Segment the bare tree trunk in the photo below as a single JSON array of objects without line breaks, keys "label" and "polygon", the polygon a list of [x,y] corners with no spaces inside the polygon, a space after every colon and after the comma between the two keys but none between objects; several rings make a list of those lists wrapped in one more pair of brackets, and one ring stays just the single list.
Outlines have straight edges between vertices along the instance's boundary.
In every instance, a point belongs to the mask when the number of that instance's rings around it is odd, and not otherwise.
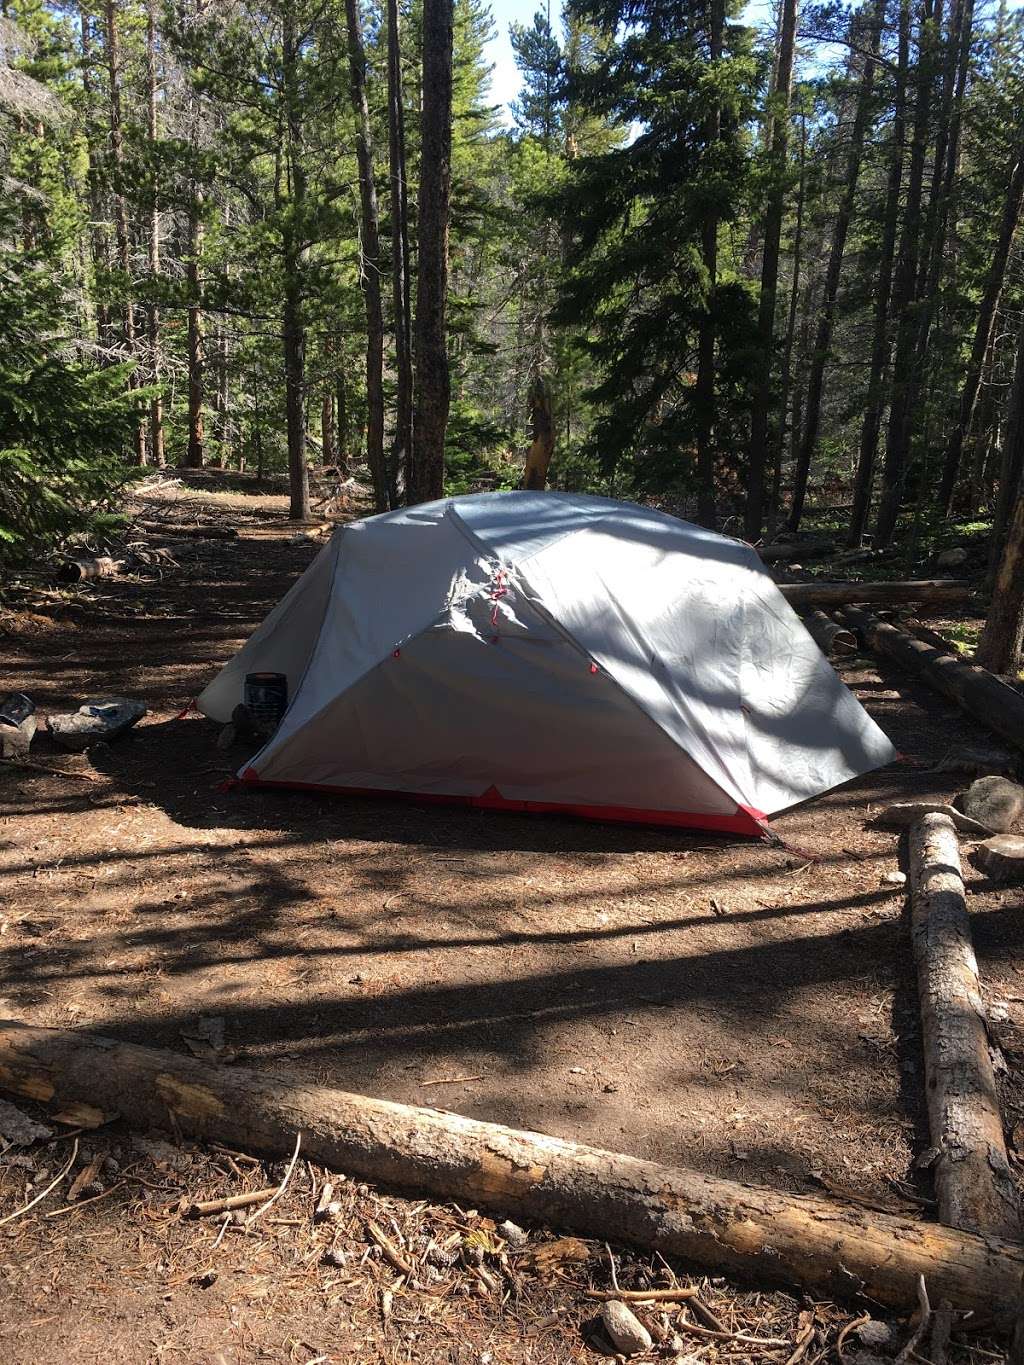
[{"label": "bare tree trunk", "polygon": [[[126,202],[124,192],[124,158],[120,74],[120,51],[115,0],[106,0],[106,41],[109,84],[109,124],[111,159],[114,181],[113,195],[118,263],[123,276],[122,285],[126,292],[123,319],[125,348],[128,361],[135,365],[138,361],[134,307],[132,298],[131,255]],[[135,430],[135,458],[138,465],[146,465],[146,439],[144,426],[140,423]],[[138,374],[133,370],[127,382],[133,391],[139,387]]]},{"label": "bare tree trunk", "polygon": [[807,140],[806,117],[801,117],[801,128],[795,229],[793,240],[793,259],[779,398],[780,421],[772,445],[772,481],[768,504],[768,524],[767,539],[771,539],[777,528],[780,513],[783,459],[788,419],[791,444],[799,440],[797,429],[802,422],[801,407],[793,392],[793,357],[796,338],[801,277],[806,185],[806,148]]},{"label": "bare tree trunk", "polygon": [[1024,140],[1015,149],[1014,161],[1009,169],[1008,186],[996,247],[989,265],[984,292],[979,306],[970,358],[960,397],[959,410],[946,446],[939,496],[939,507],[944,516],[950,515],[964,445],[970,430],[978,398],[984,362],[993,334],[1008,261],[1024,204]]},{"label": "bare tree trunk", "polygon": [[888,545],[893,538],[902,498],[911,438],[912,401],[916,385],[914,371],[918,326],[914,308],[921,248],[922,194],[935,67],[931,28],[935,15],[935,0],[922,0],[922,18],[916,80],[916,98],[909,173],[898,263],[893,293],[893,312],[898,321],[881,499],[875,530],[875,545]]},{"label": "bare tree trunk", "polygon": [[384,324],[380,284],[382,265],[379,235],[379,214],[373,161],[372,136],[366,88],[366,60],[356,0],[345,0],[348,37],[351,101],[356,123],[356,151],[359,175],[361,218],[361,282],[367,321],[366,379],[367,407],[367,461],[374,489],[375,511],[384,512],[393,504],[384,454],[384,409],[383,376]]},{"label": "bare tree trunk", "polygon": [[204,465],[205,445],[204,414],[205,351],[204,320],[202,306],[201,260],[204,240],[204,224],[202,214],[203,196],[194,182],[191,187],[188,214],[188,256],[186,262],[186,272],[188,299],[187,326],[188,369],[188,431],[186,457],[186,465],[191,468],[200,468]]},{"label": "bare tree trunk", "polygon": [[[716,333],[714,314],[717,272],[719,215],[709,207],[702,226],[702,258],[707,281],[707,294],[698,332],[698,350],[695,389],[698,496],[698,521],[713,531],[717,523],[715,477],[715,355]],[[724,0],[712,0],[710,7],[709,56],[712,64],[719,63],[722,56],[725,16]],[[707,117],[704,133],[707,150],[712,151],[721,138],[721,109],[717,99]]]},{"label": "bare tree trunk", "polygon": [[1011,478],[1016,473],[1013,489],[1007,500],[1011,511],[994,581],[990,611],[977,649],[977,661],[985,667],[999,674],[1015,673],[1021,666],[1022,641],[1024,637],[1024,483],[1021,478],[1021,470],[1024,466],[1024,326],[1022,326],[1018,346],[1007,428],[1004,466]]},{"label": "bare tree trunk", "polygon": [[79,12],[82,57],[81,61],[82,83],[86,106],[84,120],[86,145],[88,160],[87,178],[90,212],[90,239],[96,301],[96,319],[97,339],[100,343],[110,344],[110,310],[104,294],[97,286],[101,277],[104,291],[108,286],[105,278],[109,268],[108,250],[103,230],[104,207],[97,162],[94,127],[94,96],[91,31],[92,20],[84,5],[80,5]]},{"label": "bare tree trunk", "polygon": [[802,437],[794,479],[793,495],[789,521],[790,530],[797,531],[802,516],[810,469],[818,439],[824,378],[830,350],[846,242],[853,215],[864,145],[870,114],[877,56],[884,17],[885,0],[879,0],[872,15],[869,37],[869,55],[865,55],[852,129],[843,188],[835,221],[825,280],[823,308],[820,315],[809,375]]},{"label": "bare tree trunk", "polygon": [[421,164],[419,202],[419,249],[417,291],[413,458],[407,496],[410,504],[441,497],[444,489],[444,447],[450,400],[450,376],[446,345],[453,57],[453,0],[423,0],[423,84],[421,122]]},{"label": "bare tree trunk", "polygon": [[[159,387],[161,382],[161,352],[159,308],[155,298],[160,274],[160,244],[161,226],[158,194],[154,184],[150,215],[149,250],[149,266],[151,299],[148,308],[148,334],[152,383],[156,391],[150,402],[150,456],[153,464],[162,468],[165,463],[163,413],[163,398]],[[156,0],[147,0],[147,128],[150,147],[154,154],[157,138]]]},{"label": "bare tree trunk", "polygon": [[398,0],[387,0],[388,116],[391,212],[392,291],[396,354],[396,398],[395,429],[390,462],[389,483],[394,495],[398,493],[399,477],[407,481],[413,436],[413,376],[406,150]]},{"label": "bare tree trunk", "polygon": [[772,401],[771,374],[782,223],[784,215],[790,102],[795,46],[797,0],[783,0],[777,74],[772,94],[774,123],[769,154],[771,182],[766,209],[757,336],[757,360],[758,372],[751,419],[745,521],[745,533],[748,540],[758,540],[762,530],[765,474],[769,454]]},{"label": "bare tree trunk", "polygon": [[847,540],[848,546],[859,547],[863,540],[869,516],[876,458],[885,400],[885,382],[890,359],[889,312],[891,299],[906,137],[906,89],[909,58],[910,0],[901,0],[898,30],[898,51],[891,153],[887,183],[880,256],[875,293],[873,336],[869,376],[854,485],[851,524]]},{"label": "bare tree trunk", "polygon": [[547,477],[555,444],[550,386],[542,373],[538,370],[531,385],[529,397],[531,416],[532,437],[526,460],[523,485],[525,489],[539,491],[546,487]]},{"label": "bare tree trunk", "polygon": [[309,520],[311,515],[308,469],[305,445],[305,379],[306,335],[303,292],[303,265],[306,252],[304,215],[306,198],[306,177],[302,159],[304,138],[297,67],[299,48],[293,11],[286,9],[282,37],[282,66],[283,90],[286,113],[286,153],[290,212],[283,253],[284,272],[283,327],[286,415],[290,494],[290,517],[294,520]]}]

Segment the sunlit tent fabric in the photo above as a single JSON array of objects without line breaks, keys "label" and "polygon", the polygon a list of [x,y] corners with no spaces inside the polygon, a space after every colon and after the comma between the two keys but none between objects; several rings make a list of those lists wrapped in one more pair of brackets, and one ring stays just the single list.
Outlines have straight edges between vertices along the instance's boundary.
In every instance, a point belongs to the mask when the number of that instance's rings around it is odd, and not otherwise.
[{"label": "sunlit tent fabric", "polygon": [[287,674],[290,705],[275,734],[238,774],[246,782],[352,792],[386,792],[500,808],[557,810],[599,818],[689,826],[756,834],[765,817],[892,760],[894,749],[822,656],[751,547],[648,508],[598,497],[515,491],[455,497],[340,526],[307,571],[198,700],[206,715],[225,722],[242,698],[245,673],[269,669]]}]

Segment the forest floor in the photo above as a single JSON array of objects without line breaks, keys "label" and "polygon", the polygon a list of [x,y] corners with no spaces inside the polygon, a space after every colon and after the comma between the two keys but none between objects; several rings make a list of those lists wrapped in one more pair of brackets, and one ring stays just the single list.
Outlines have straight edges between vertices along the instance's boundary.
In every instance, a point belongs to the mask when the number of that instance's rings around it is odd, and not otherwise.
[{"label": "forest floor", "polygon": [[[965,778],[941,767],[951,749],[993,741],[935,694],[862,657],[842,666],[843,677],[897,746],[902,759],[772,822],[787,848],[705,835],[283,792],[222,792],[221,785],[248,755],[216,748],[217,725],[181,712],[317,553],[315,532],[297,538],[282,497],[176,486],[145,494],[145,520],[231,525],[238,539],[190,540],[150,530],[135,537],[143,554],[124,575],[60,594],[32,585],[0,607],[0,688],[28,691],[43,713],[111,693],[143,699],[150,713],[126,738],[81,756],[63,753],[40,731],[31,758],[51,770],[0,768],[1,1015],[184,1051],[215,1020],[230,1058],[372,1095],[436,1107],[794,1191],[822,1191],[902,1212],[927,1209],[931,1192],[913,1160],[927,1144],[916,997],[902,889],[884,879],[901,865],[898,839],[864,822],[890,800],[953,797]],[[12,1364],[43,1360],[284,1360],[564,1361],[594,1357],[580,1283],[607,1283],[608,1253],[591,1243],[588,1261],[515,1276],[501,1306],[462,1271],[436,1302],[406,1290],[382,1299],[394,1273],[365,1251],[366,1213],[416,1239],[481,1225],[470,1212],[417,1204],[346,1184],[345,1213],[330,1236],[308,1221],[315,1174],[306,1167],[261,1233],[213,1240],[220,1227],[181,1222],[176,1194],[229,1190],[256,1168],[216,1153],[132,1154],[122,1133],[81,1138],[126,1169],[108,1196],[58,1215],[58,1195],[0,1230],[0,1358]],[[976,949],[1006,1055],[1005,1112],[1024,1144],[1024,932],[1019,892],[995,889],[968,868]],[[720,1282],[706,1287],[720,1317],[792,1344],[802,1304],[784,1295],[743,1294]],[[685,1343],[697,1360],[784,1359],[789,1352],[694,1336]],[[21,1205],[32,1173],[0,1158],[0,1218]],[[813,1361],[828,1357],[845,1312],[819,1305]],[[659,1267],[625,1256],[619,1273],[639,1284]],[[349,1255],[342,1269],[320,1264],[331,1235]]]}]

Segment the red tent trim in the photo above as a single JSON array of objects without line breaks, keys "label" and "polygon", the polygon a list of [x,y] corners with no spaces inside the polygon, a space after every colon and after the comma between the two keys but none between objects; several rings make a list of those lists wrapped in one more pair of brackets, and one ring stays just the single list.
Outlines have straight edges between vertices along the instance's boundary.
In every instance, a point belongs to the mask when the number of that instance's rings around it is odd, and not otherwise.
[{"label": "red tent trim", "polygon": [[405,800],[415,803],[449,805],[515,812],[562,814],[595,821],[692,828],[745,835],[761,839],[765,832],[766,815],[752,807],[739,806],[733,815],[552,802],[514,800],[504,797],[493,785],[478,796],[411,792],[396,790],[297,782],[270,781],[261,779],[255,769],[249,768],[242,773],[241,784],[266,789],[298,790],[317,793]]}]

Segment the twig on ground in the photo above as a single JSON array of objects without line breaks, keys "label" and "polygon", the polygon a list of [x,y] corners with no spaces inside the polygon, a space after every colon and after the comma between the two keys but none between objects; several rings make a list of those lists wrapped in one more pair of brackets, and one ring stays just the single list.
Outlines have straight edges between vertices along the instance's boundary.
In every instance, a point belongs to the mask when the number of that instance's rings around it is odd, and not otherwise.
[{"label": "twig on ground", "polygon": [[614,1256],[607,1242],[605,1242],[605,1249],[608,1255],[610,1264],[610,1273],[612,1284],[614,1289],[618,1294],[619,1288],[617,1274]]},{"label": "twig on ground", "polygon": [[43,1191],[32,1199],[29,1203],[0,1220],[0,1227],[22,1216],[43,1200],[66,1176],[72,1168],[77,1157],[79,1145],[77,1137],[74,1142],[70,1157],[58,1175]]},{"label": "twig on ground", "polygon": [[395,1270],[411,1279],[415,1273],[411,1264],[405,1259],[379,1226],[373,1220],[368,1220],[366,1226],[368,1234]]},{"label": "twig on ground", "polygon": [[681,1302],[695,1299],[698,1291],[694,1288],[682,1287],[642,1290],[585,1290],[585,1298],[604,1302],[617,1299],[624,1302]]},{"label": "twig on ground", "polygon": [[35,761],[25,760],[0,759],[0,763],[11,766],[84,781],[91,783],[98,783],[105,780],[98,776],[84,772],[66,770],[50,765],[42,764]]},{"label": "twig on ground", "polygon": [[689,1320],[681,1313],[676,1323],[680,1330],[712,1339],[737,1341],[744,1344],[764,1347],[787,1348],[792,1344],[786,1338],[760,1338],[740,1332],[718,1331],[701,1326]]},{"label": "twig on ground", "polygon": [[724,1333],[728,1331],[724,1324],[703,1301],[699,1296],[694,1295],[690,1302],[690,1308],[703,1323],[709,1328],[720,1333]]},{"label": "twig on ground", "polygon": [[910,1339],[896,1357],[896,1365],[902,1365],[915,1358],[917,1347],[924,1338],[928,1330],[932,1315],[925,1282],[923,1275],[919,1275],[917,1285],[918,1296],[920,1307],[920,1320]]},{"label": "twig on ground", "polygon": [[845,1365],[844,1346],[850,1335],[860,1327],[871,1320],[871,1313],[866,1313],[847,1322],[840,1331],[836,1343],[836,1351],[841,1365]]},{"label": "twig on ground", "polygon": [[437,1078],[433,1079],[421,1080],[419,1083],[422,1088],[433,1086],[455,1084],[481,1080],[486,1076],[482,1073],[480,1074]]},{"label": "twig on ground", "polygon": [[245,1224],[246,1229],[250,1226],[279,1199],[287,1187],[298,1158],[301,1142],[301,1131],[296,1136],[295,1148],[290,1162],[281,1183],[268,1200],[250,1215]]},{"label": "twig on ground", "polygon": [[271,1187],[206,1201],[189,1203],[182,1212],[183,1217],[191,1219],[218,1214],[260,1203],[274,1195],[279,1187]]},{"label": "twig on ground", "polygon": [[46,1213],[43,1217],[50,1219],[81,1208],[105,1198],[123,1186],[126,1182],[120,1181],[97,1194],[82,1200],[76,1200],[56,1210]]}]

